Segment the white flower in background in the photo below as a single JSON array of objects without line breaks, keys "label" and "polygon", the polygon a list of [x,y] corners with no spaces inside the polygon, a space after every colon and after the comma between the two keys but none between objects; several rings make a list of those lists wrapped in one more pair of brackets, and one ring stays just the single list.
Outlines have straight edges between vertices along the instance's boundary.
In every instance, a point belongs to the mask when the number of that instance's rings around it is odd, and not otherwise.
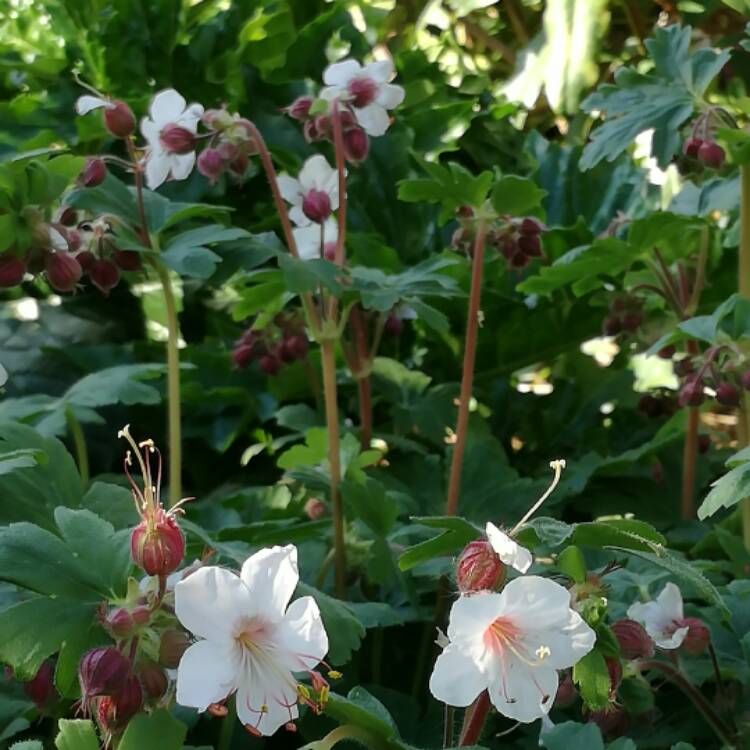
[{"label": "white flower in background", "polygon": [[467,707],[487,688],[492,703],[501,714],[520,722],[528,723],[544,716],[551,708],[558,686],[558,670],[571,667],[592,650],[596,639],[595,633],[570,606],[570,594],[564,587],[550,580],[536,576],[524,576],[511,581],[501,593],[483,591],[460,597],[452,607],[448,629],[449,644],[438,658],[430,679],[430,690],[437,699],[451,706]]},{"label": "white flower in background", "polygon": [[148,151],[146,157],[146,181],[149,188],[155,189],[169,177],[179,180],[188,178],[195,164],[195,134],[204,109],[202,105],[194,103],[187,106],[184,98],[175,89],[167,89],[156,94],[152,101],[149,109],[150,117],[144,117],[141,122],[141,131],[148,142]]},{"label": "white flower in background", "polygon": [[214,566],[202,567],[175,586],[175,612],[183,626],[201,639],[187,649],[178,666],[176,699],[179,704],[204,711],[212,704],[222,701],[235,691],[238,718],[258,734],[269,735],[298,716],[298,685],[292,673],[312,670],[324,657],[328,649],[328,638],[315,600],[308,595],[289,603],[299,579],[296,547],[289,545],[261,550],[246,560],[239,576],[226,569]]},{"label": "white flower in background", "polygon": [[321,92],[321,97],[330,100],[336,98],[349,103],[360,126],[371,136],[380,136],[386,132],[390,123],[388,111],[400,105],[404,100],[405,92],[402,87],[387,82],[393,77],[394,69],[392,61],[388,60],[374,62],[363,67],[356,60],[346,60],[327,66],[322,77],[326,86]]},{"label": "white flower in background", "polygon": [[7,382],[8,378],[8,374],[6,369],[4,368],[2,364],[0,364],[0,387],[2,387]]},{"label": "white flower in background", "polygon": [[294,228],[293,233],[300,258],[304,260],[316,259],[321,257],[321,243],[323,248],[323,253],[327,259],[332,260],[338,236],[338,227],[337,222],[333,217],[329,217],[323,224],[311,224],[307,226]]},{"label": "white flower in background", "polygon": [[680,647],[688,633],[690,627],[681,625],[684,621],[683,602],[680,590],[674,583],[668,582],[654,601],[643,603],[635,603],[628,608],[627,617],[642,624],[648,634],[661,649],[676,649]]},{"label": "white flower in background", "polygon": [[526,573],[532,563],[532,556],[529,550],[519,545],[511,538],[489,521],[486,525],[486,535],[493,549],[503,563],[510,566],[521,573]]},{"label": "white flower in background", "polygon": [[330,166],[325,157],[321,155],[314,155],[306,160],[297,179],[285,174],[278,176],[278,185],[282,196],[292,207],[289,212],[290,220],[298,226],[307,226],[312,223],[323,224],[339,206],[338,177],[337,170]]}]

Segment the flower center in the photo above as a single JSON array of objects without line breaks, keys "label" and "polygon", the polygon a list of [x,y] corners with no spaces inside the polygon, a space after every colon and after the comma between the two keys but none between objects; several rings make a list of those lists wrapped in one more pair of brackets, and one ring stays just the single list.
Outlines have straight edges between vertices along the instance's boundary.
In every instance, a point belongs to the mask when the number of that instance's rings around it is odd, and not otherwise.
[{"label": "flower center", "polygon": [[183,155],[192,152],[195,148],[196,138],[194,133],[187,129],[173,123],[169,123],[161,130],[159,138],[161,144],[169,153]]},{"label": "flower center", "polygon": [[355,78],[349,82],[348,87],[349,93],[352,98],[352,102],[353,106],[360,108],[364,107],[373,102],[377,94],[378,86],[376,82],[369,78]]},{"label": "flower center", "polygon": [[258,655],[261,650],[268,645],[270,633],[270,628],[268,623],[260,618],[254,617],[242,620],[238,627],[235,635],[235,639],[242,648],[254,655]]}]

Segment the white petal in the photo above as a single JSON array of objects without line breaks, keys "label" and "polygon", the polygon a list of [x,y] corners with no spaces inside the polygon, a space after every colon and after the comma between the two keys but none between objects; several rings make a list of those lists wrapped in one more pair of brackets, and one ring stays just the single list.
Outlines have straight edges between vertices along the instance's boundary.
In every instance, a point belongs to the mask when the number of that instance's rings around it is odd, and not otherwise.
[{"label": "white petal", "polygon": [[539,661],[543,667],[550,667],[558,670],[571,667],[593,649],[596,641],[596,634],[581,617],[577,612],[570,609],[568,623],[562,628],[557,627],[544,631],[538,631],[527,633],[521,642],[529,661]]},{"label": "white petal", "polygon": [[78,115],[84,115],[98,108],[114,108],[113,104],[107,100],[99,97],[88,95],[83,95],[77,99],[75,106],[76,111]]},{"label": "white petal", "polygon": [[522,576],[508,583],[499,596],[503,599],[502,614],[510,618],[515,626],[528,631],[543,631],[565,626],[569,623],[570,607],[570,593],[562,586],[549,579],[536,576]]},{"label": "white petal", "polygon": [[659,635],[653,636],[655,644],[662,649],[670,650],[679,648],[682,644],[689,631],[689,627],[682,627],[675,630],[670,634],[663,633]]},{"label": "white petal", "polygon": [[293,544],[283,547],[277,546],[260,550],[246,560],[242,567],[241,578],[251,594],[255,607],[255,612],[274,622],[282,618],[299,580],[297,560],[297,549]]},{"label": "white petal", "polygon": [[360,73],[361,67],[357,61],[353,60],[345,60],[328,66],[323,73],[323,82],[328,86],[345,87],[351,79]]},{"label": "white petal", "polygon": [[186,179],[192,171],[195,164],[196,158],[195,152],[191,152],[186,154],[169,154],[171,175],[176,180]]},{"label": "white petal", "polygon": [[394,70],[393,60],[387,59],[386,60],[376,61],[365,66],[364,67],[361,74],[362,77],[368,77],[379,83],[385,83],[392,77]]},{"label": "white petal", "polygon": [[174,123],[181,117],[186,107],[186,100],[174,89],[166,89],[156,94],[152,100],[149,110],[152,119],[161,127],[171,122]]},{"label": "white petal", "polygon": [[558,685],[558,672],[553,668],[531,668],[515,657],[504,659],[502,666],[498,665],[497,673],[492,676],[489,687],[490,700],[497,710],[506,717],[525,723],[529,723],[544,716],[550,709],[554,701]]},{"label": "white petal", "polygon": [[204,107],[197,103],[191,103],[175,122],[176,124],[189,130],[192,132],[196,132],[198,124],[204,112]]},{"label": "white petal", "polygon": [[682,620],[684,615],[683,610],[683,602],[681,593],[679,587],[672,582],[668,582],[664,587],[661,593],[657,596],[656,601],[667,616],[672,620]]},{"label": "white petal", "polygon": [[301,192],[303,195],[314,189],[326,192],[333,175],[337,180],[337,171],[331,167],[326,159],[323,155],[317,154],[307,159],[304,164],[299,174],[299,182],[301,186]]},{"label": "white petal", "polygon": [[147,140],[152,148],[161,148],[160,143],[160,135],[161,129],[155,122],[145,116],[141,121],[141,132]]},{"label": "white petal", "polygon": [[[310,225],[313,223],[307,216],[299,205],[295,205],[289,209],[288,213],[290,221],[295,225],[299,227],[305,227]],[[318,223],[314,226],[318,227],[318,235],[320,231]]]},{"label": "white petal", "polygon": [[283,199],[292,205],[302,205],[302,189],[299,181],[286,174],[280,174],[277,179],[278,187]]},{"label": "white petal", "polygon": [[218,643],[206,640],[202,640],[189,647],[180,660],[177,673],[177,684],[176,699],[178,704],[204,711],[209,705],[223,700],[235,689],[237,676],[242,664],[241,648],[235,643]]},{"label": "white petal", "polygon": [[175,585],[175,611],[178,618],[185,628],[196,635],[213,640],[234,640],[234,627],[242,617],[253,613],[254,608],[250,592],[240,578],[231,571],[215,566],[207,566],[196,571]]},{"label": "white petal", "polygon": [[[300,258],[304,260],[311,260],[321,257],[321,249],[320,224],[312,224],[308,226],[297,227],[293,229],[293,233]],[[338,226],[336,221],[333,217],[329,217],[323,225],[323,244],[334,243],[337,241],[338,233]]]},{"label": "white petal", "polygon": [[330,86],[322,89],[319,93],[319,98],[326,101],[330,101],[338,97],[342,94],[342,88],[335,86]]},{"label": "white petal", "polygon": [[654,641],[662,648],[672,649],[680,646],[686,634],[677,635],[677,624],[683,617],[682,599],[678,586],[668,582],[656,600],[643,603],[637,602],[628,607],[627,614],[629,618],[641,623]]},{"label": "white petal", "polygon": [[56,252],[64,252],[69,250],[69,243],[63,234],[52,226],[48,226],[48,235],[51,246]]},{"label": "white petal", "polygon": [[277,630],[274,641],[279,651],[279,658],[290,671],[311,671],[324,657],[328,650],[328,637],[316,602],[313,597],[306,596],[298,599],[291,604]]},{"label": "white petal", "polygon": [[298,717],[296,684],[291,674],[280,668],[269,669],[267,664],[252,658],[247,660],[245,672],[241,677],[237,687],[236,708],[238,717],[242,723],[250,725],[266,736],[271,735],[282,726]]},{"label": "white petal", "polygon": [[487,681],[472,658],[454,645],[448,645],[437,658],[429,683],[430,690],[434,697],[440,701],[452,706],[462,707],[470,705],[473,701],[487,686]]},{"label": "white petal", "polygon": [[489,521],[486,526],[486,534],[492,547],[500,559],[504,564],[509,565],[519,572],[524,573],[528,570],[532,563],[532,555],[527,549],[519,545],[511,538]]},{"label": "white petal", "polygon": [[392,84],[383,84],[380,88],[375,100],[377,104],[379,104],[387,109],[393,109],[399,106],[403,101],[405,97],[405,90],[400,86]]},{"label": "white petal", "polygon": [[458,642],[463,645],[469,645],[477,642],[481,643],[485,632],[492,623],[503,614],[502,607],[502,594],[486,591],[482,591],[469,595],[462,595],[452,606],[449,619],[448,636],[451,642]]},{"label": "white petal", "polygon": [[170,168],[170,162],[169,155],[162,149],[153,149],[147,157],[145,174],[147,186],[153,190],[157,188],[164,183],[169,174]]},{"label": "white petal", "polygon": [[390,119],[386,109],[374,102],[362,108],[354,108],[355,117],[363,129],[371,136],[382,136],[387,130],[390,123]]}]

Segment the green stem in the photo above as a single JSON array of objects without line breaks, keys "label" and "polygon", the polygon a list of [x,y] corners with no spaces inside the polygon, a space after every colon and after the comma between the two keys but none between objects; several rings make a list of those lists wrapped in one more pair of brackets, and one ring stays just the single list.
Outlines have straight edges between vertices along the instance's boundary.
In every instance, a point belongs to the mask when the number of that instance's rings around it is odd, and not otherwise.
[{"label": "green stem", "polygon": [[488,692],[484,690],[469,708],[466,712],[459,742],[459,746],[467,746],[476,744],[480,736],[489,712],[490,704]]},{"label": "green stem", "polygon": [[370,750],[379,750],[387,747],[387,742],[373,733],[360,727],[350,724],[340,726],[332,731],[322,739],[305,746],[300,750],[330,750],[339,742],[346,740],[353,740],[363,745]]},{"label": "green stem", "polygon": [[[741,176],[740,217],[740,243],[739,247],[738,282],[739,293],[742,297],[750,299],[750,165],[743,165],[740,170]],[[740,447],[746,446],[750,437],[750,430],[748,424],[750,420],[750,405],[748,401],[747,394],[743,394],[742,404],[739,413],[739,425]],[[743,537],[746,549],[750,550],[750,498],[744,498],[741,502]]]},{"label": "green stem", "polygon": [[85,492],[88,486],[90,475],[88,453],[85,438],[82,427],[80,423],[73,413],[72,409],[68,408],[66,411],[66,419],[75,450],[77,463],[82,486]]},{"label": "green stem", "polygon": [[180,331],[174,292],[168,269],[156,259],[153,264],[157,272],[163,290],[167,319],[168,338],[167,343],[168,430],[169,442],[169,495],[170,507],[181,499],[181,418],[179,350],[178,345]]},{"label": "green stem", "polygon": [[234,699],[232,698],[227,705],[229,712],[221,721],[221,727],[218,740],[217,750],[229,750],[231,746],[233,736],[236,722],[237,722],[236,713],[234,705]]}]

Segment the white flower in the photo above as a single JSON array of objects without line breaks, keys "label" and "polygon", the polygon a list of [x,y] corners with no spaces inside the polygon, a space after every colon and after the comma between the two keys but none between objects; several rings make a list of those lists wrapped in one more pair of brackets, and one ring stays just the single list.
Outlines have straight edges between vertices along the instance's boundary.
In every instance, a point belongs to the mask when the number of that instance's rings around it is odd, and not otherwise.
[{"label": "white flower", "polygon": [[298,226],[307,226],[313,223],[322,223],[339,207],[338,174],[322,155],[314,155],[306,160],[297,179],[285,174],[278,175],[278,185],[282,196],[292,207],[289,212],[290,220]]},{"label": "white flower", "polygon": [[356,60],[347,60],[328,66],[324,72],[323,79],[326,86],[321,92],[321,97],[329,100],[338,98],[349,103],[360,126],[371,136],[381,136],[387,131],[390,121],[387,110],[393,109],[403,102],[405,94],[403,87],[388,83],[394,72],[393,63],[389,60],[378,61],[362,67]]},{"label": "white flower", "polygon": [[503,563],[510,566],[521,573],[526,573],[532,563],[532,555],[527,549],[519,545],[511,538],[489,521],[486,525],[486,535],[493,549]]},{"label": "white flower", "polygon": [[661,649],[676,649],[681,646],[689,630],[688,626],[680,626],[684,619],[683,608],[683,602],[680,590],[674,583],[668,582],[654,601],[643,603],[635,603],[628,608],[627,614],[629,618],[642,624],[648,634]]},{"label": "white flower", "polygon": [[239,576],[226,569],[214,566],[202,567],[175,586],[175,611],[183,626],[201,639],[187,649],[179,664],[176,697],[179,704],[205,710],[210,704],[222,701],[235,691],[238,719],[260,734],[269,735],[298,716],[297,702],[298,694],[294,672],[310,671],[322,660],[328,649],[328,640],[315,599],[309,596],[301,597],[288,605],[299,580],[296,546],[290,545],[261,550],[246,560]]},{"label": "white flower", "polygon": [[336,243],[338,236],[338,227],[337,222],[333,217],[329,217],[323,224],[311,224],[307,226],[294,228],[293,233],[300,258],[304,260],[316,259],[321,257],[321,243],[327,257],[330,249]]},{"label": "white flower", "polygon": [[558,670],[573,666],[594,647],[595,633],[570,606],[570,593],[556,582],[536,576],[514,578],[500,594],[486,591],[460,597],[452,607],[448,629],[449,644],[438,658],[430,679],[430,690],[437,699],[454,706],[468,706],[486,688],[492,703],[501,714],[520,722],[529,723],[545,715],[551,708],[558,686]]},{"label": "white flower", "polygon": [[144,117],[141,122],[141,131],[149,145],[146,161],[146,183],[152,190],[163,183],[170,175],[176,180],[187,179],[194,166],[196,159],[194,150],[181,153],[168,149],[163,142],[162,134],[168,126],[180,128],[195,134],[204,109],[202,105],[194,103],[187,106],[184,98],[175,89],[167,89],[156,94],[149,107],[150,118]]},{"label": "white flower", "polygon": [[116,104],[111,100],[96,96],[90,95],[83,95],[76,100],[75,108],[78,115],[83,116],[96,109],[104,108],[107,109],[116,109]]}]

